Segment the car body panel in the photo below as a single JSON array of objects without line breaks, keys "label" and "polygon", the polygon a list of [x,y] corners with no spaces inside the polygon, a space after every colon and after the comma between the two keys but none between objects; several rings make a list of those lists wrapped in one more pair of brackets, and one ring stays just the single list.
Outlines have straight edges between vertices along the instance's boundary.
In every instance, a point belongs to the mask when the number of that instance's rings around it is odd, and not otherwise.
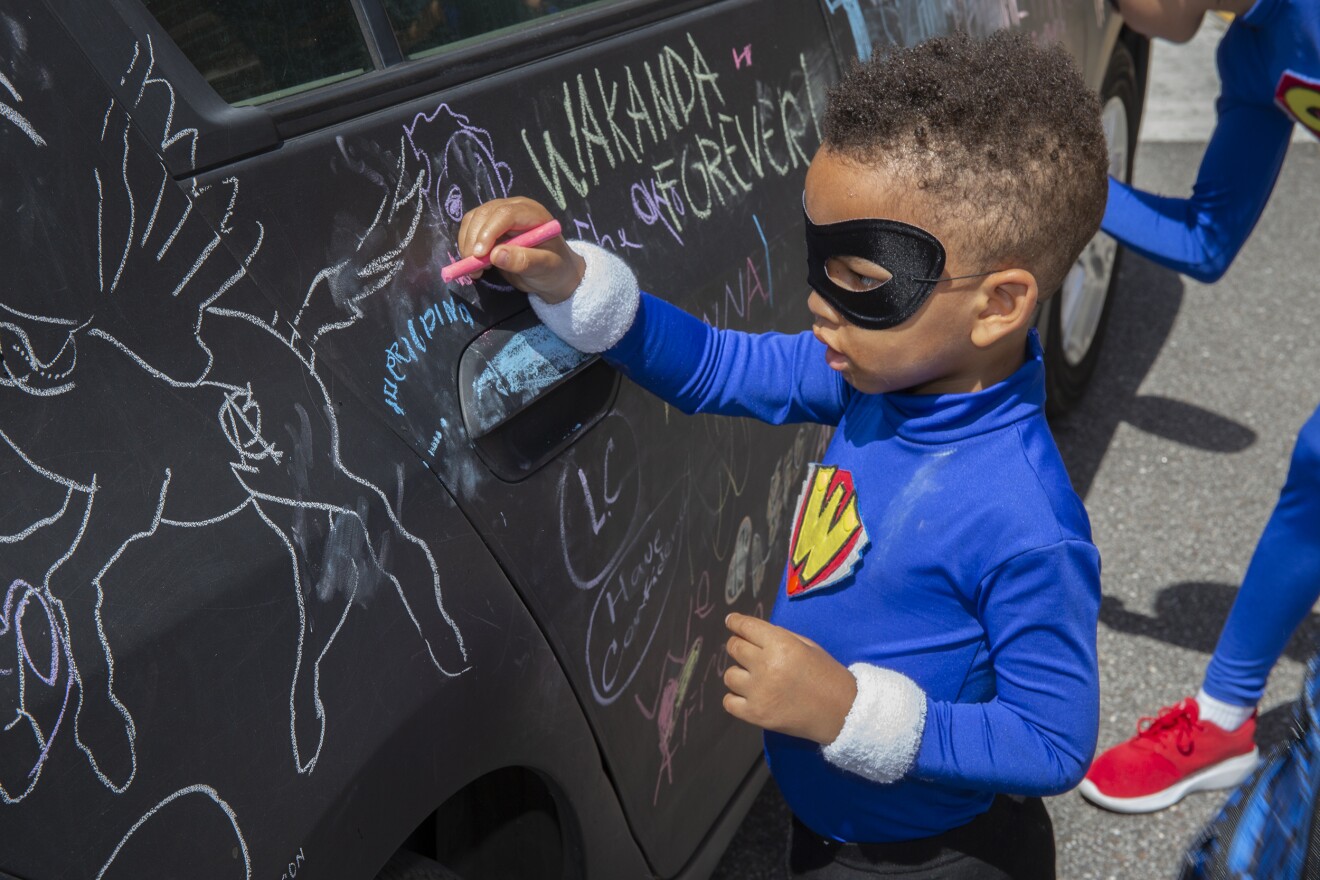
[{"label": "car body panel", "polygon": [[[723,809],[728,793],[749,771],[759,752],[759,732],[730,722],[720,709],[724,613],[731,609],[764,614],[779,574],[777,547],[799,469],[824,434],[816,428],[782,432],[740,421],[681,417],[630,384],[561,425],[513,424],[513,432],[562,431],[537,446],[571,443],[552,463],[509,481],[491,471],[460,418],[459,361],[475,339],[526,309],[525,296],[486,283],[442,285],[438,269],[454,255],[453,239],[461,212],[493,197],[528,193],[558,210],[570,234],[618,251],[634,263],[643,286],[735,329],[802,328],[806,317],[796,228],[803,173],[819,139],[810,118],[834,72],[818,13],[800,5],[797,20],[748,15],[749,3],[725,3],[601,44],[286,142],[279,150],[201,175],[203,186],[241,180],[243,216],[260,217],[271,232],[251,270],[325,367],[335,371],[437,474],[487,541],[552,642],[594,729],[633,830],[660,875],[674,874]],[[542,378],[550,336],[504,349],[507,371],[480,370],[475,379],[480,394],[505,397]],[[571,408],[586,373],[530,406],[537,411]],[[740,130],[756,154],[744,158]],[[642,104],[624,104],[635,88]]]},{"label": "car body panel", "polygon": [[[7,503],[0,506],[0,672],[0,744],[0,868],[21,877],[138,876],[177,862],[193,877],[295,876],[302,867],[365,878],[433,809],[486,771],[526,766],[550,782],[587,877],[703,875],[763,776],[759,732],[722,713],[723,617],[730,609],[766,616],[782,570],[786,519],[805,464],[820,457],[828,430],[679,414],[602,365],[567,352],[530,317],[524,296],[490,282],[441,284],[461,212],[491,197],[524,193],[547,203],[569,234],[624,255],[644,287],[723,328],[796,331],[807,326],[799,202],[805,167],[820,140],[818,117],[850,40],[914,42],[922,28],[998,27],[1005,3],[952,3],[939,23],[912,8],[735,0],[673,7],[635,3],[642,28],[614,22],[589,44],[539,55],[531,37],[510,44],[521,63],[482,77],[409,75],[438,68],[432,59],[258,109],[226,106],[136,0],[116,0],[85,11],[75,0],[0,1],[6,36],[0,203],[19,221],[0,247],[9,268],[0,301],[7,378],[0,382],[0,454],[7,462]],[[1070,35],[1088,21],[1045,2],[1040,32]],[[573,43],[553,27],[547,46]]]},{"label": "car body panel", "polygon": [[[0,866],[20,877],[157,876],[171,868],[193,877],[278,876],[318,862],[338,875],[369,876],[439,803],[484,771],[510,763],[540,771],[575,807],[591,876],[639,875],[649,870],[632,842],[572,690],[530,615],[448,493],[411,451],[365,411],[330,370],[318,370],[272,319],[276,309],[244,270],[263,235],[259,225],[223,208],[214,227],[204,217],[209,197],[228,206],[237,186],[174,181],[163,168],[143,120],[111,97],[58,27],[37,8],[3,10],[11,43],[4,83],[14,110],[5,129],[4,209],[15,222],[5,243],[3,437],[5,480],[0,687],[6,721],[0,752]],[[143,100],[169,102],[172,91],[141,61],[129,63]]]}]

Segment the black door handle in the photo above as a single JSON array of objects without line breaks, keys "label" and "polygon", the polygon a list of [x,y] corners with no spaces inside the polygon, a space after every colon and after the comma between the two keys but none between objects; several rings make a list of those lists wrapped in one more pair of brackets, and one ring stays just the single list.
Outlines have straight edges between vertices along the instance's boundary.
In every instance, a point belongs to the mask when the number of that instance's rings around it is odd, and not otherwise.
[{"label": "black door handle", "polygon": [[460,406],[466,430],[482,457],[496,474],[507,480],[518,480],[533,472],[588,429],[608,411],[617,387],[617,373],[596,355],[583,353],[562,342],[527,309],[485,331],[470,344],[460,358],[458,375]]}]

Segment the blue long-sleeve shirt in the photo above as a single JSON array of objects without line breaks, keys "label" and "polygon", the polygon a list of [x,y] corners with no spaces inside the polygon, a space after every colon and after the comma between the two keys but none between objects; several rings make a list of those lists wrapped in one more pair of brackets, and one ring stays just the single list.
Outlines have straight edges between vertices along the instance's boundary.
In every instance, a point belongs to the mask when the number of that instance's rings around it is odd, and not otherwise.
[{"label": "blue long-sleeve shirt", "polygon": [[1040,346],[1033,330],[1024,365],[1007,380],[979,393],[939,395],[865,394],[854,389],[826,364],[824,347],[810,333],[753,335],[717,329],[660,300],[644,295],[635,322],[606,356],[634,380],[681,410],[753,417],[772,423],[814,422],[838,426],[821,465],[809,472],[787,547],[788,560],[771,621],[813,639],[844,665],[861,662],[901,672],[925,691],[927,709],[918,751],[909,772],[896,783],[878,784],[827,763],[817,743],[769,732],[764,738],[768,762],[793,813],[818,832],[838,840],[879,842],[926,837],[965,823],[987,809],[995,793],[1054,794],[1078,783],[1093,756],[1098,723],[1098,675],[1095,642],[1099,597],[1099,560],[1084,509],[1071,486],[1043,415],[1044,387]]},{"label": "blue long-sleeve shirt", "polygon": [[1218,117],[1190,198],[1172,198],[1144,192],[1111,178],[1102,229],[1141,255],[1204,282],[1213,282],[1223,275],[1254,228],[1272,192],[1286,153],[1295,121],[1320,135],[1320,0],[1260,0],[1229,27],[1218,48],[1217,63],[1222,86],[1216,108]]}]

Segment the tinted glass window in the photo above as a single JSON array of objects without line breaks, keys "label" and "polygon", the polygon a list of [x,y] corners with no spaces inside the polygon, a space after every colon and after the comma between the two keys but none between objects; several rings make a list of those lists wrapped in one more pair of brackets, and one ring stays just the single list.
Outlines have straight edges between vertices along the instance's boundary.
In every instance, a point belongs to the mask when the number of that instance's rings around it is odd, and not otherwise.
[{"label": "tinted glass window", "polygon": [[144,0],[146,5],[192,62],[224,99],[232,103],[257,103],[363,73],[371,67],[370,58],[350,0]]},{"label": "tinted glass window", "polygon": [[402,50],[407,57],[415,57],[480,36],[522,25],[571,9],[608,3],[615,0],[384,0],[392,24]]}]

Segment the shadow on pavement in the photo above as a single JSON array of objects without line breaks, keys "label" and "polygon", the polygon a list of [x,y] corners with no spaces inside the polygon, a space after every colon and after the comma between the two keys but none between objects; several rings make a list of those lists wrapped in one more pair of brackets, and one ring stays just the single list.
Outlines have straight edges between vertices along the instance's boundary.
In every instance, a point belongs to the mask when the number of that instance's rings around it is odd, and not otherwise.
[{"label": "shadow on pavement", "polygon": [[[1184,582],[1171,585],[1161,590],[1155,600],[1153,616],[1128,610],[1121,599],[1111,596],[1103,596],[1099,615],[1101,624],[1117,632],[1141,636],[1208,655],[1212,653],[1237,592],[1236,586],[1223,583],[1205,582]],[[1320,643],[1320,614],[1312,612],[1301,623],[1285,648],[1284,655],[1301,664],[1307,663]]]},{"label": "shadow on pavement", "polygon": [[774,779],[770,778],[758,796],[736,835],[737,846],[731,844],[729,851],[737,853],[737,858],[724,857],[709,880],[739,880],[781,878],[786,876],[786,860],[791,813],[782,796]]},{"label": "shadow on pavement", "polygon": [[1279,705],[1259,716],[1257,722],[1256,742],[1263,758],[1268,757],[1273,748],[1293,740],[1293,733],[1295,725],[1296,713],[1300,709],[1298,699]]},{"label": "shadow on pavement", "polygon": [[1213,452],[1229,453],[1240,452],[1252,445],[1257,438],[1256,433],[1242,424],[1192,404],[1156,395],[1138,395],[1131,401],[1131,405],[1125,416],[1125,420],[1139,429],[1175,442]]},{"label": "shadow on pavement", "polygon": [[1185,284],[1179,274],[1131,253],[1124,253],[1096,373],[1085,396],[1072,412],[1054,419],[1050,424],[1076,490],[1084,500],[1119,424],[1126,422],[1146,432],[1195,448],[1222,453],[1240,452],[1255,443],[1256,433],[1243,424],[1195,405],[1161,396],[1140,394],[1138,390],[1168,339],[1185,295]]}]

